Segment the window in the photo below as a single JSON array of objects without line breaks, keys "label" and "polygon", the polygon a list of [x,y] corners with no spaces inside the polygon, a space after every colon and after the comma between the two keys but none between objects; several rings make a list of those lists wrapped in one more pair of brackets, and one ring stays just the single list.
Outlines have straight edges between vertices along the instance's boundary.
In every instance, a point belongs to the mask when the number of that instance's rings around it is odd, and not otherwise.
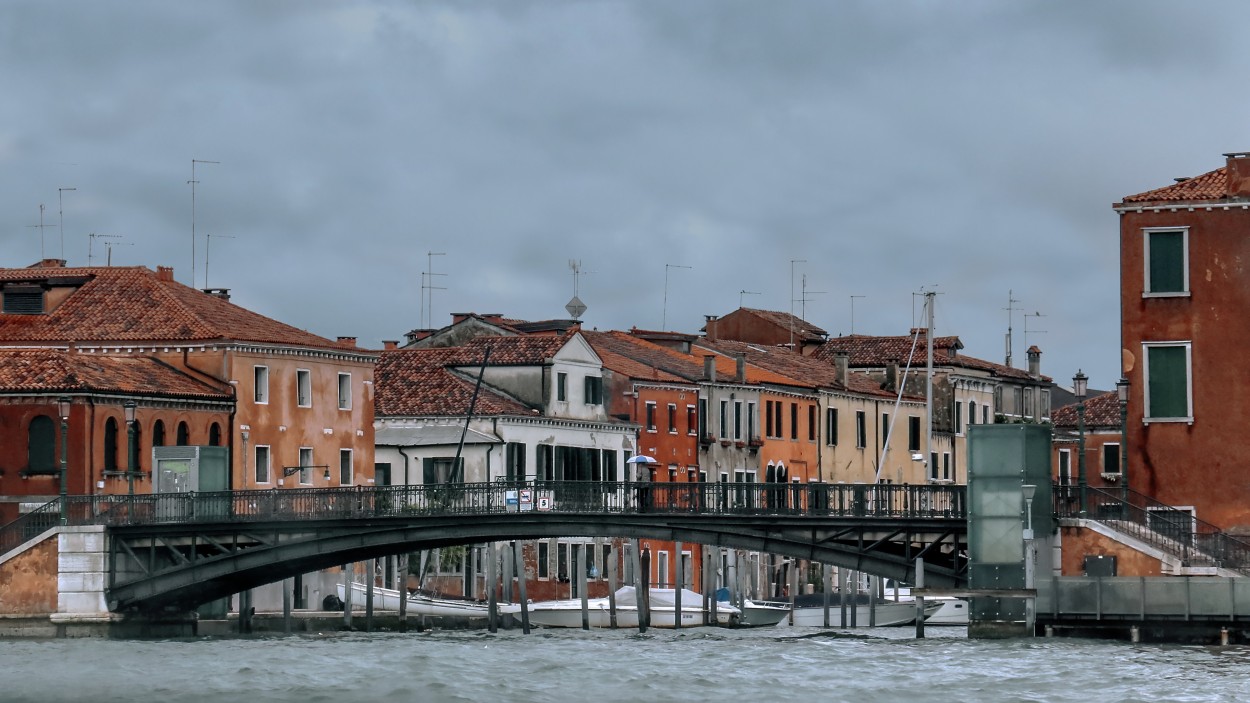
[{"label": "window", "polygon": [[506,445],[506,464],[505,469],[506,473],[505,477],[507,481],[521,481],[525,480],[526,472],[525,460],[526,450],[526,445],[522,443],[511,442]]},{"label": "window", "polygon": [[602,378],[597,376],[587,376],[584,380],[584,398],[586,404],[597,405],[602,405]]},{"label": "window", "polygon": [[268,368],[265,366],[254,366],[254,402],[260,404],[268,404],[269,390],[268,386],[269,382]]},{"label": "window", "polygon": [[1150,229],[1144,230],[1145,264],[1143,296],[1172,296],[1188,294],[1188,263],[1187,248],[1188,228],[1157,230]]},{"label": "window", "polygon": [[1145,400],[1147,421],[1192,421],[1192,405],[1190,375],[1191,361],[1191,350],[1189,342],[1160,344],[1144,343],[1144,363],[1143,373],[1146,379]]},{"label": "window", "polygon": [[312,403],[311,386],[311,375],[309,370],[305,369],[297,369],[297,403],[299,407],[311,407]]},{"label": "window", "polygon": [[798,439],[798,404],[792,402],[790,405],[790,439]]},{"label": "window", "polygon": [[838,442],[838,408],[828,408],[826,414],[826,441],[829,446],[836,446]]},{"label": "window", "polygon": [[115,418],[110,417],[105,422],[103,447],[104,455],[104,470],[107,472],[114,472],[118,471],[118,424]]},{"label": "window", "polygon": [[746,431],[750,440],[754,440],[758,439],[757,406],[757,402],[747,402],[747,424]]},{"label": "window", "polygon": [[165,436],[165,426],[162,420],[156,420],[153,425],[153,433],[152,446],[164,446],[166,441]]},{"label": "window", "polygon": [[956,401],[954,404],[954,417],[955,433],[958,435],[963,433],[962,420],[962,403]]},{"label": "window", "polygon": [[687,433],[691,435],[696,435],[698,428],[698,415],[696,406],[687,404],[686,409]]},{"label": "window", "polygon": [[617,454],[616,450],[603,449],[601,456],[601,469],[600,480],[611,482],[618,482],[618,477]]},{"label": "window", "polygon": [[673,587],[669,581],[670,566],[669,561],[669,552],[665,550],[659,550],[656,557],[657,577],[657,586],[661,588],[669,588]]},{"label": "window", "polygon": [[706,398],[698,398],[698,433],[700,437],[710,437],[710,433],[707,426],[708,402]]},{"label": "window", "polygon": [[187,423],[184,421],[178,424],[176,431],[176,446],[188,446],[190,442],[189,437],[189,428]]},{"label": "window", "polygon": [[990,415],[990,409],[988,405],[984,405],[986,406],[982,406],[982,418],[981,420],[982,424],[989,424],[990,422],[989,413]]},{"label": "window", "polygon": [[556,401],[567,401],[567,373],[561,372],[557,372],[557,376],[556,380],[557,384],[556,393]]},{"label": "window", "polygon": [[353,485],[354,481],[353,474],[353,450],[349,449],[340,449],[339,474],[340,485],[347,486]]},{"label": "window", "polygon": [[540,579],[550,579],[550,546],[548,542],[540,540],[537,544],[538,551],[537,564],[538,570],[537,577]]},{"label": "window", "polygon": [[646,426],[647,430],[652,432],[656,431],[656,403],[652,401],[647,401],[645,405],[646,417]]},{"label": "window", "polygon": [[929,478],[936,481],[939,477],[938,454],[937,452],[931,452],[929,462],[930,471],[929,472]]},{"label": "window", "polygon": [[742,425],[743,421],[743,405],[742,401],[735,401],[734,406],[734,432],[733,436],[735,440],[743,440],[743,429]]},{"label": "window", "polygon": [[866,413],[863,411],[856,411],[856,448],[866,448]]},{"label": "window", "polygon": [[304,447],[299,448],[299,483],[305,485],[311,485],[312,481],[312,472],[310,467],[313,465],[313,452],[312,448]]},{"label": "window", "polygon": [[258,445],[255,448],[255,481],[259,484],[270,483],[270,446]]},{"label": "window", "polygon": [[908,449],[912,452],[918,452],[920,449],[921,435],[921,418],[918,416],[909,416],[908,421]]},{"label": "window", "polygon": [[338,373],[338,408],[341,410],[349,410],[352,408],[351,373]]},{"label": "window", "polygon": [[951,456],[949,452],[944,452],[942,456],[942,476],[943,480],[949,481],[952,479],[951,472]]},{"label": "window", "polygon": [[975,401],[969,401],[968,422],[969,426],[976,424],[977,420],[977,405]]},{"label": "window", "polygon": [[1117,443],[1107,443],[1102,446],[1102,474],[1107,475],[1118,475],[1120,472],[1120,445]]},{"label": "window", "polygon": [[44,294],[42,288],[27,286],[20,287],[8,286],[3,289],[3,313],[10,314],[31,314],[35,315],[42,314],[44,310]]},{"label": "window", "polygon": [[220,425],[215,422],[210,425],[208,443],[211,446],[220,446],[221,440],[221,432]]},{"label": "window", "polygon": [[766,436],[771,437],[776,436],[774,425],[774,410],[773,412],[774,401],[768,400],[766,403],[766,415],[765,432]]},{"label": "window", "polygon": [[1059,452],[1058,481],[1061,486],[1068,486],[1073,485],[1071,467],[1071,450],[1062,448]]},{"label": "window", "polygon": [[677,432],[677,408],[676,404],[671,403],[667,404],[668,418],[668,429],[669,433],[676,434]]},{"label": "window", "polygon": [[891,427],[890,422],[890,415],[887,413],[882,413],[881,418],[880,434],[882,438],[882,449],[886,447],[889,440],[890,431]]},{"label": "window", "polygon": [[730,434],[728,420],[728,401],[723,399],[720,403],[720,436],[724,439],[729,438]]},{"label": "window", "polygon": [[1026,388],[1024,391],[1024,401],[1023,410],[1021,414],[1027,417],[1034,417],[1037,415],[1034,401],[1034,388]]},{"label": "window", "polygon": [[54,421],[49,417],[41,415],[33,418],[28,428],[28,466],[27,470],[31,473],[44,474],[51,474],[59,471],[56,461],[56,429]]},{"label": "window", "polygon": [[463,483],[463,472],[464,458],[462,457],[457,461],[455,457],[446,457],[430,458],[423,458],[423,484],[430,485],[449,483]]}]

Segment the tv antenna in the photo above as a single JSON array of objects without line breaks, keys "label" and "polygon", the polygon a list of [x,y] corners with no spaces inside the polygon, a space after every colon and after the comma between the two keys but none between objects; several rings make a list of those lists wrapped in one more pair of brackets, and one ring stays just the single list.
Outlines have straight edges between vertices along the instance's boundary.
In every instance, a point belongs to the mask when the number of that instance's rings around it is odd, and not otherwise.
[{"label": "tv antenna", "polygon": [[753,295],[762,295],[758,292],[748,291],[744,289],[739,291],[740,298],[739,303],[739,307],[742,308],[743,306],[743,296],[748,294]]},{"label": "tv antenna", "polygon": [[105,242],[107,253],[106,265],[111,267],[111,258],[112,248],[115,246],[122,246],[133,245],[133,243],[127,242]]},{"label": "tv antenna", "polygon": [[76,191],[76,187],[62,187],[58,189],[58,208],[60,224],[60,234],[61,254],[60,259],[65,260],[64,245],[63,212],[62,193],[68,191]]},{"label": "tv antenna", "polygon": [[209,258],[211,247],[211,241],[213,237],[233,239],[237,237],[229,235],[215,235],[210,233],[206,235],[205,260],[205,267],[204,288],[208,289]]},{"label": "tv antenna", "polygon": [[45,225],[43,221],[43,216],[45,208],[44,204],[39,204],[40,220],[38,225],[26,225],[30,228],[38,228],[40,232],[41,244],[41,259],[45,258],[44,247],[44,228],[45,228],[51,225]]},{"label": "tv antenna", "polygon": [[855,322],[855,300],[858,298],[865,298],[867,295],[850,295],[850,334],[854,336]]},{"label": "tv antenna", "polygon": [[667,294],[669,275],[670,269],[675,268],[691,270],[693,266],[677,265],[665,263],[665,279],[661,330],[667,330],[666,316],[667,308]]},{"label": "tv antenna", "polygon": [[1008,326],[1005,341],[1006,345],[1005,356],[1005,365],[1012,368],[1012,326],[1013,312],[1021,309],[1013,306],[1021,301],[1013,298],[1013,291],[1009,288],[1009,304],[1005,309],[1008,313]]},{"label": "tv antenna", "polygon": [[1024,343],[1027,349],[1029,345],[1029,336],[1030,332],[1037,334],[1045,334],[1047,330],[1029,330],[1028,321],[1030,317],[1039,318],[1046,316],[1041,313],[1036,311],[1032,313],[1026,313],[1024,316]]},{"label": "tv antenna", "polygon": [[215,161],[191,159],[191,180],[187,181],[191,186],[192,222],[192,248],[191,286],[194,287],[194,282],[196,275],[196,186],[198,182],[195,175],[196,168],[196,164],[202,163],[207,164],[218,164],[221,162]]},{"label": "tv antenna", "polygon": [[590,272],[581,270],[582,262],[578,260],[569,259],[568,265],[572,272],[574,283],[574,294],[572,299],[566,304],[565,308],[572,318],[579,320],[586,310],[586,306],[580,299],[578,295],[579,289],[579,280],[580,276]]},{"label": "tv antenna", "polygon": [[805,310],[806,304],[809,295],[825,294],[825,291],[807,291],[806,274],[803,274],[801,278],[801,295],[800,299],[801,305],[801,311],[800,318],[805,319]]},{"label": "tv antenna", "polygon": [[93,233],[89,233],[89,249],[88,264],[90,267],[93,263],[93,243],[98,238],[104,239],[111,238],[118,239],[122,237],[120,235],[102,234]]},{"label": "tv antenna", "polygon": [[[446,290],[446,288],[435,286],[433,282],[434,276],[444,276],[447,274],[441,273],[434,273],[432,267],[432,258],[435,256],[445,256],[445,253],[439,252],[427,251],[427,272],[422,272],[422,284],[421,288],[422,296],[422,301],[427,307],[422,309],[422,317],[421,328],[428,328],[432,323],[432,302],[433,290]],[[425,293],[428,289],[429,293]]]},{"label": "tv antenna", "polygon": [[794,291],[795,263],[806,263],[806,260],[798,259],[793,259],[789,261],[791,266],[790,285],[790,302],[789,309],[790,321],[789,319],[790,335],[789,346],[793,351],[794,345],[794,326],[793,303],[795,302]]}]

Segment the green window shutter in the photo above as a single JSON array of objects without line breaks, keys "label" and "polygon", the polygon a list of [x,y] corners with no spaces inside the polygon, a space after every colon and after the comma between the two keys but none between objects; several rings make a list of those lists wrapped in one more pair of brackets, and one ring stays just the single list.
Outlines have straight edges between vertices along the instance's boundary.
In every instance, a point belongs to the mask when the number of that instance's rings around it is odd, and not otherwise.
[{"label": "green window shutter", "polygon": [[1184,264],[1185,260],[1184,245],[1184,233],[1179,231],[1149,232],[1149,273],[1148,292],[1155,293],[1185,292]]},{"label": "green window shutter", "polygon": [[1182,346],[1156,346],[1147,348],[1149,405],[1148,416],[1154,418],[1178,418],[1190,416],[1188,404],[1188,372],[1186,360],[1186,348]]},{"label": "green window shutter", "polygon": [[436,470],[435,469],[435,460],[432,458],[423,458],[423,484],[428,486],[438,483]]}]

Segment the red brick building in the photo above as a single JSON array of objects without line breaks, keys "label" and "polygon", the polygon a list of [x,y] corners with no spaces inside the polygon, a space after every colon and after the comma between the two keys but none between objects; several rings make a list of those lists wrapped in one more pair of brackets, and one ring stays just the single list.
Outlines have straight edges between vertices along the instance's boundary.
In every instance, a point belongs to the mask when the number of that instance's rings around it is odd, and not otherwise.
[{"label": "red brick building", "polygon": [[1121,294],[1123,372],[1131,384],[1128,417],[1129,464],[1124,483],[1164,503],[1194,512],[1195,516],[1231,532],[1250,533],[1250,483],[1245,480],[1249,442],[1245,429],[1250,421],[1250,379],[1239,353],[1250,346],[1250,271],[1250,153],[1232,153],[1221,168],[1157,189],[1126,197],[1113,207],[1120,216]]}]

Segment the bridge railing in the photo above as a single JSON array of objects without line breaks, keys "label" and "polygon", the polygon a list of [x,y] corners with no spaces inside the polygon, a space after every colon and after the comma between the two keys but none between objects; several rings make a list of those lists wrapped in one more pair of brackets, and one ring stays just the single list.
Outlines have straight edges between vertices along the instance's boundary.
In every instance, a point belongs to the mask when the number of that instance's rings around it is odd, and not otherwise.
[{"label": "bridge railing", "polygon": [[21,516],[0,528],[0,554],[3,554],[60,523],[59,499],[44,504],[38,508]]},{"label": "bridge railing", "polygon": [[[271,520],[325,520],[416,515],[467,515],[533,511],[573,513],[675,513],[843,516],[861,518],[932,518],[961,519],[966,517],[966,491],[964,486],[797,483],[710,483],[529,481],[507,482],[368,487],[249,490],[223,492],[77,496],[67,497],[67,524],[131,525],[182,522],[255,522]],[[59,522],[59,501],[54,501],[0,529],[0,547],[33,529],[41,531]]]}]

